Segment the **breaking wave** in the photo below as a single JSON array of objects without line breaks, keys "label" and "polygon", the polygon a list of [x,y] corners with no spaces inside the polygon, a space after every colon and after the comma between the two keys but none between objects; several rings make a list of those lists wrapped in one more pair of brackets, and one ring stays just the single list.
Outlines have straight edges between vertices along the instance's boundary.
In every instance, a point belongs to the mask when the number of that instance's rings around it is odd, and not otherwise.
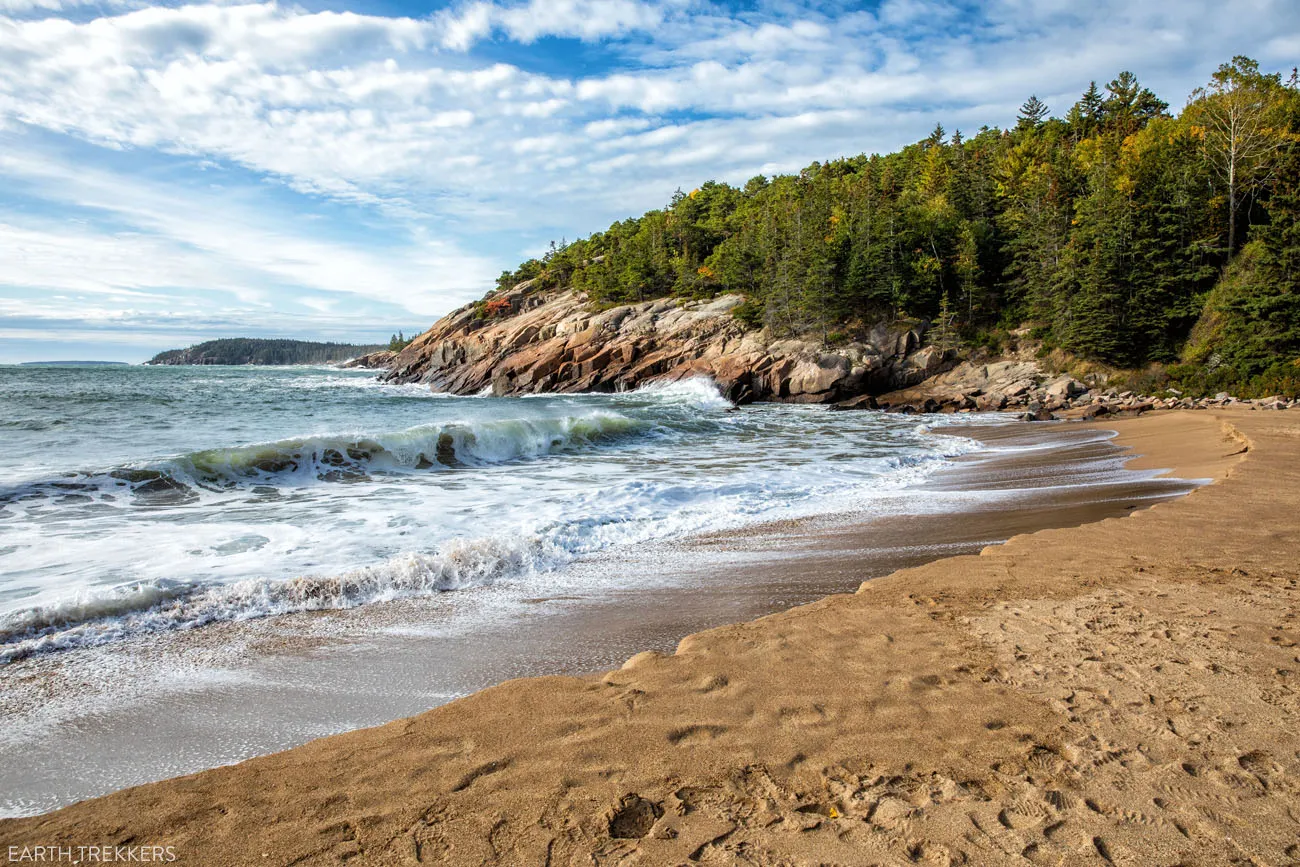
[{"label": "breaking wave", "polygon": [[0,503],[33,497],[74,495],[128,490],[144,503],[183,503],[197,498],[199,490],[217,491],[250,485],[284,485],[367,480],[373,474],[391,474],[440,469],[487,466],[567,451],[595,447],[652,431],[653,425],[615,412],[597,410],[583,415],[546,418],[492,420],[420,426],[380,435],[320,435],[252,445],[198,451],[162,461],[36,481],[0,493]]},{"label": "breaking wave", "polygon": [[733,407],[732,403],[720,393],[716,384],[708,377],[698,376],[675,381],[658,381],[648,383],[629,393],[634,396],[662,400],[702,409],[723,409]]}]

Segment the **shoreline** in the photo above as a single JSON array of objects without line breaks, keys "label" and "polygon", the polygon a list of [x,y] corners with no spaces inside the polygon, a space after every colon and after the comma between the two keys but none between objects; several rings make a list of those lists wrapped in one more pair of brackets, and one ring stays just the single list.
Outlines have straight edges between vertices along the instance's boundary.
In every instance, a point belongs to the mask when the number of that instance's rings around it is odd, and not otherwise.
[{"label": "shoreline", "polygon": [[954,554],[971,553],[1027,530],[1074,525],[1125,513],[1143,503],[1184,493],[1195,485],[1126,469],[1108,436],[1076,426],[1034,426],[985,418],[972,425],[939,427],[937,436],[968,435],[983,444],[927,471],[919,482],[877,492],[854,508],[613,549],[530,579],[403,601],[222,623],[34,657],[0,669],[0,713],[9,721],[0,739],[0,817],[32,816],[125,788],[218,767],[301,745],[309,740],[405,718],[511,678],[604,672],[643,650],[671,653],[681,638],[702,630],[753,619],[857,588],[862,581]]},{"label": "shoreline", "polygon": [[[1114,655],[1131,680],[1161,680],[1124,655],[1133,648],[1105,647],[1094,672],[1081,645],[1097,637],[1067,629],[1088,612],[1102,633],[1139,599],[1148,619],[1199,616],[1168,611],[1170,582],[1211,596],[1234,581],[1231,569],[1215,564],[1213,530],[1262,543],[1253,556],[1276,582],[1254,589],[1254,608],[1270,613],[1295,603],[1295,569],[1276,554],[1294,542],[1285,459],[1300,422],[1286,414],[1209,411],[1116,421],[1091,427],[1120,431],[1121,443],[1155,443],[1164,453],[1150,460],[1194,477],[1233,478],[1128,517],[1012,537],[1006,544],[900,571],[843,594],[766,617],[687,636],[672,656],[642,652],[605,675],[511,680],[413,718],[321,740],[237,765],[127,790],[35,818],[0,822],[0,841],[18,845],[106,838],[175,843],[177,853],[209,863],[330,863],[336,856],[361,855],[361,862],[516,860],[561,863],[583,854],[604,861],[639,853],[654,863],[710,856],[862,862],[967,857],[980,864],[1028,857],[1122,860],[1153,841],[1161,853],[1220,851],[1230,826],[1237,846],[1276,859],[1294,818],[1276,810],[1279,792],[1295,800],[1296,752],[1284,729],[1265,738],[1266,725],[1234,723],[1267,744],[1234,755],[1235,769],[1204,754],[1214,737],[1189,742],[1176,724],[1164,727],[1182,746],[1125,731],[1126,715],[1147,723],[1141,710],[1118,712],[1106,657]],[[1237,828],[1215,787],[1227,786],[1269,808],[1264,829]],[[1294,722],[1295,695],[1282,675],[1252,716],[1265,722],[1270,708]],[[1202,681],[1230,671],[1215,644],[1190,655]],[[1221,441],[1224,423],[1263,443],[1263,456],[1241,461],[1240,442]],[[1226,499],[1249,512],[1224,529],[1207,503]],[[1098,778],[1128,773],[1123,796],[1088,794]],[[1263,650],[1285,654],[1293,624],[1278,613],[1283,640],[1264,642]],[[1164,792],[1138,804],[1129,797],[1141,782]],[[1258,500],[1240,481],[1248,467],[1255,487],[1271,488]],[[1062,698],[1052,692],[1073,677],[1081,686]],[[1059,670],[1053,679],[1036,670],[1044,657]],[[1076,616],[1063,618],[1055,607],[1074,603]],[[1157,531],[1179,540],[1152,546]],[[1238,583],[1251,584],[1243,555]]]}]

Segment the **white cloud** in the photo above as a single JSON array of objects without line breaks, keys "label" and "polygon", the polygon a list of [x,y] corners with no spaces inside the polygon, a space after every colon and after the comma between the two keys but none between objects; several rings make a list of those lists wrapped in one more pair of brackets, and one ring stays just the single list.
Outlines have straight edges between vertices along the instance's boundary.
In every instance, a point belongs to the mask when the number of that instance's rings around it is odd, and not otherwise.
[{"label": "white cloud", "polygon": [[180,200],[173,190],[36,155],[12,152],[0,153],[0,177],[20,178],[46,199],[88,214],[107,215],[125,230],[92,229],[89,225],[56,227],[48,219],[24,226],[0,222],[0,249],[11,251],[0,270],[0,285],[66,289],[105,294],[135,289],[159,288],[176,289],[228,291],[242,302],[263,306],[273,290],[291,285],[380,302],[428,319],[480,293],[495,272],[487,259],[463,252],[455,244],[415,234],[402,243],[353,243],[321,240],[239,203],[239,196],[192,189]]},{"label": "white cloud", "polygon": [[456,9],[440,13],[435,19],[442,31],[440,44],[449,49],[464,51],[498,30],[514,41],[527,44],[548,36],[575,38],[590,42],[609,37],[617,37],[632,31],[649,30],[663,21],[664,11],[660,7],[637,0],[532,0],[522,5],[502,5],[484,0],[475,0]]},{"label": "white cloud", "polygon": [[37,10],[59,10],[63,4],[58,0],[0,0],[0,11],[12,14],[19,14]]},{"label": "white cloud", "polygon": [[34,226],[0,222],[0,249],[5,250],[5,261],[0,281],[11,286],[39,287],[43,290],[64,290],[145,301],[167,300],[167,294],[138,290],[186,286],[228,290],[235,288],[230,281],[230,275],[196,252],[183,250],[161,238],[133,232],[100,232],[84,226],[39,221]]},{"label": "white cloud", "polygon": [[[554,222],[555,204],[521,200],[519,190],[576,189],[575,217],[637,207],[615,188],[585,189],[573,174],[594,159],[607,162],[625,154],[639,184],[650,179],[644,167],[671,163],[730,178],[772,163],[896,146],[972,105],[1000,107],[988,121],[1007,123],[1029,91],[1064,96],[1130,65],[1159,88],[1174,84],[1173,103],[1242,41],[1296,31],[1300,13],[1276,1],[1257,18],[1204,2],[1128,4],[1107,0],[1081,7],[1002,0],[976,22],[961,19],[965,7],[938,0],[893,0],[878,12],[831,18],[808,11],[776,20],[723,18],[706,9],[623,0],[536,0],[511,6],[477,0],[426,20],[304,10],[271,3],[154,7],[88,21],[0,19],[0,124],[20,122],[115,148],[153,149],[237,164],[280,179],[298,191],[382,208],[400,218],[443,214],[448,196],[467,208],[456,219],[515,214],[507,228],[523,229],[540,214]],[[651,40],[620,46],[611,71],[571,78],[442,51],[448,45],[461,51],[494,34],[525,44],[547,35],[615,40],[634,31]],[[730,125],[738,143],[756,119],[862,113],[864,128],[826,140],[788,136],[767,142],[762,158],[742,161],[706,142],[686,142],[671,129],[697,131]],[[657,129],[684,151],[670,160],[642,149],[664,143],[638,133]],[[665,196],[674,183],[699,179],[660,178]]]},{"label": "white cloud", "polygon": [[516,41],[528,43],[544,36],[566,36],[593,42],[603,37],[618,36],[633,30],[648,30],[660,23],[664,14],[657,7],[634,0],[531,0],[526,6],[503,9],[498,15],[507,33]]},{"label": "white cloud", "polygon": [[484,2],[477,2],[468,4],[456,12],[442,12],[438,19],[442,27],[441,45],[452,50],[466,51],[476,42],[490,35],[493,29],[494,13],[498,10],[492,4]]},{"label": "white cloud", "polygon": [[88,6],[94,6],[98,8],[121,9],[134,8],[142,4],[142,0],[0,0],[0,14],[23,16],[44,15],[55,12],[76,10]]},{"label": "white cloud", "polygon": [[[891,149],[927,134],[938,120],[950,129],[1011,122],[1018,105],[1033,91],[1062,113],[1089,81],[1130,68],[1174,105],[1230,55],[1255,45],[1265,66],[1291,65],[1300,36],[1300,7],[1284,0],[1251,0],[1250,8],[1206,0],[1099,1],[999,0],[977,6],[955,0],[890,0],[871,13],[826,14],[814,4],[766,5],[732,16],[697,0],[471,0],[425,19],[303,9],[274,2],[95,8],[117,10],[92,19],[61,14],[81,0],[0,0],[0,161],[4,173],[67,209],[102,209],[134,234],[92,226],[61,228],[6,219],[7,232],[29,232],[25,272],[0,260],[0,282],[85,283],[145,292],[169,279],[180,286],[285,285],[345,297],[392,301],[429,315],[487,287],[505,249],[522,252],[664,203],[673,189],[715,178],[735,181],[844,154]],[[333,201],[371,213],[402,242],[376,251],[362,238],[342,244],[303,219],[291,227],[265,219],[253,195],[232,203],[230,191],[203,191],[193,179],[205,165],[216,174],[245,171],[291,188],[304,218]],[[105,167],[79,166],[22,153],[23,130],[68,137],[145,164],[163,154],[190,161],[184,185],[161,180],[140,186]],[[544,38],[582,39],[599,64],[566,67]],[[511,41],[508,55],[483,43]],[[71,254],[60,266],[60,242]]]}]

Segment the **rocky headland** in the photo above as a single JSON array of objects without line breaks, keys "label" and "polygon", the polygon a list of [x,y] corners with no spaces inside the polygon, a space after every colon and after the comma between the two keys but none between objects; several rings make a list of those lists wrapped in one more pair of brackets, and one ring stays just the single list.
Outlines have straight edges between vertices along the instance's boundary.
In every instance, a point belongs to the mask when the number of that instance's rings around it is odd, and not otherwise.
[{"label": "rocky headland", "polygon": [[1052,373],[1028,350],[1006,357],[960,358],[955,350],[937,345],[926,321],[881,322],[859,339],[828,346],[820,339],[780,338],[746,325],[732,314],[744,299],[732,293],[702,302],[668,298],[595,310],[583,294],[568,290],[540,291],[529,281],[509,291],[493,293],[442,318],[399,353],[379,352],[355,360],[351,365],[383,369],[386,381],[427,384],[435,391],[466,395],[487,392],[500,396],[628,390],[650,382],[708,376],[737,404],[759,401],[832,404],[837,409],[877,409],[914,413],[1014,411],[1028,420],[1083,419],[1164,409],[1246,406],[1280,409],[1297,404],[1278,396],[1244,402],[1226,394],[1196,400],[1172,389],[1151,396],[1108,385],[1104,378]]},{"label": "rocky headland", "polygon": [[647,382],[709,376],[733,402],[769,401],[828,404],[866,394],[880,394],[918,384],[955,363],[955,353],[924,345],[925,323],[880,324],[865,339],[826,349],[819,340],[780,339],[745,325],[731,313],[744,299],[733,293],[705,301],[657,300],[594,311],[583,294],[571,291],[539,292],[526,282],[508,293],[496,292],[443,318],[391,360],[386,380],[425,383],[435,390],[457,394],[491,393],[502,396],[547,392],[565,393],[632,389]]}]

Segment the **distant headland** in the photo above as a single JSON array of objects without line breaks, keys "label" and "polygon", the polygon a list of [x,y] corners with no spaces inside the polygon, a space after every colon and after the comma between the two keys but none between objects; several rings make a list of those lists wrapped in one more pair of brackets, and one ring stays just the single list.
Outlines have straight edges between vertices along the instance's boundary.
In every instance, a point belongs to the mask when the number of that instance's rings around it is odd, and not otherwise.
[{"label": "distant headland", "polygon": [[382,344],[365,345],[280,339],[229,338],[203,342],[184,349],[174,349],[157,354],[145,364],[152,365],[282,365],[323,364],[340,362],[389,348]]}]

